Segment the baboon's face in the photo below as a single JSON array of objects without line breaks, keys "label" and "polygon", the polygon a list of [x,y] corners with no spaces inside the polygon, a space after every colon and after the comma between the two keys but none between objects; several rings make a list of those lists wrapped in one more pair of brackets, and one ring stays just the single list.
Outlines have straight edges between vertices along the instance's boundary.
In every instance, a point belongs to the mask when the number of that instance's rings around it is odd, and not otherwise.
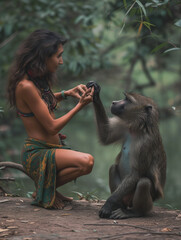
[{"label": "baboon's face", "polygon": [[124,120],[133,121],[139,119],[137,118],[144,119],[149,115],[147,114],[154,115],[155,115],[155,118],[158,118],[158,114],[156,105],[155,104],[152,99],[149,98],[135,93],[124,93],[125,97],[123,100],[115,101],[112,102],[111,109],[112,114],[113,114],[119,117]]}]

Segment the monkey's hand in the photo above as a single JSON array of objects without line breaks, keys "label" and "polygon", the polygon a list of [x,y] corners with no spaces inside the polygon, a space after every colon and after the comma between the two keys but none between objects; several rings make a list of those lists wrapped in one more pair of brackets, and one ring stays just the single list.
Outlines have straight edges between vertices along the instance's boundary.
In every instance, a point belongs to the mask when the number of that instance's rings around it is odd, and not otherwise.
[{"label": "monkey's hand", "polygon": [[108,218],[113,219],[125,219],[129,218],[138,217],[144,216],[144,214],[139,213],[135,212],[131,209],[124,209],[118,208],[120,209],[117,209],[112,212],[110,217]]},{"label": "monkey's hand", "polygon": [[86,85],[87,88],[91,88],[94,87],[93,102],[97,102],[99,99],[99,95],[101,88],[97,83],[93,81],[89,81]]},{"label": "monkey's hand", "polygon": [[112,212],[111,208],[107,203],[107,201],[102,207],[99,212],[99,217],[102,218],[109,218],[110,217]]},{"label": "monkey's hand", "polygon": [[117,209],[111,213],[110,219],[125,219],[133,216],[134,217],[135,216],[136,218],[136,214],[134,215],[133,213],[131,216],[131,210],[129,215],[128,213],[127,215],[126,211],[124,211],[120,208],[118,209]]},{"label": "monkey's hand", "polygon": [[110,217],[112,213],[115,209],[119,208],[119,206],[115,203],[113,203],[108,199],[102,207],[99,212],[99,217],[102,218],[110,218]]}]

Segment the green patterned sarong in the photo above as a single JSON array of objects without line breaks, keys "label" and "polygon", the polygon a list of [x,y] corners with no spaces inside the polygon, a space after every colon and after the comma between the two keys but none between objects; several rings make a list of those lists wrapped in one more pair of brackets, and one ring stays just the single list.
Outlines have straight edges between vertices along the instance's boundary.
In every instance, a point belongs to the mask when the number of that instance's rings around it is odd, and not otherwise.
[{"label": "green patterned sarong", "polygon": [[64,148],[64,146],[60,145],[46,143],[46,142],[31,138],[29,138],[25,140],[25,141],[22,153],[22,163],[28,175],[34,180],[36,188],[36,197],[34,201],[32,203],[33,205],[37,205],[46,208],[52,208],[55,200],[56,188],[56,171],[55,154],[55,150],[58,149]]}]

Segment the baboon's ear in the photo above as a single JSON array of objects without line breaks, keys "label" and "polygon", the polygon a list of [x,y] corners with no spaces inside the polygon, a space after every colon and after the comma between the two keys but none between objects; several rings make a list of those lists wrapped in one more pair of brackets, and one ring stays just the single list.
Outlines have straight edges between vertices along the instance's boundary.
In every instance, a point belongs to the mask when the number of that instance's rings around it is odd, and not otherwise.
[{"label": "baboon's ear", "polygon": [[152,105],[147,105],[146,107],[145,105],[145,109],[148,113],[149,112],[152,110]]}]

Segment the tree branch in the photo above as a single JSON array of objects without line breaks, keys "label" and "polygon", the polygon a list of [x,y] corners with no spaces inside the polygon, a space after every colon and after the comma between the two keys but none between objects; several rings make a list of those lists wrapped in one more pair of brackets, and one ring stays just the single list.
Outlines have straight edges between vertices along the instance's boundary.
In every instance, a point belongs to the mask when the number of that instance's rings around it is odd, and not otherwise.
[{"label": "tree branch", "polygon": [[138,60],[138,55],[137,54],[132,58],[131,62],[130,67],[128,71],[125,79],[126,85],[125,84],[125,89],[127,92],[130,88],[132,80],[132,74],[134,70],[134,68]]},{"label": "tree branch", "polygon": [[155,86],[155,82],[150,73],[147,67],[146,62],[143,56],[139,55],[139,58],[141,62],[143,71],[148,80],[148,83],[140,85],[136,85],[135,88],[135,90],[141,90],[145,88]]},{"label": "tree branch", "polygon": [[2,48],[3,47],[16,37],[17,33],[16,31],[15,33],[14,33],[8,38],[1,43],[0,44],[0,48]]},{"label": "tree branch", "polygon": [[2,167],[9,168],[13,168],[21,171],[27,175],[28,175],[22,165],[20,164],[15,163],[11,162],[0,162],[0,169]]},{"label": "tree branch", "polygon": [[135,39],[135,37],[130,37],[124,36],[122,37],[121,37],[117,39],[116,40],[116,41],[111,44],[105,49],[100,53],[100,56],[101,58],[105,56],[104,55],[108,54],[108,53],[117,47],[121,45],[122,46],[124,44],[129,42],[130,41]]}]

